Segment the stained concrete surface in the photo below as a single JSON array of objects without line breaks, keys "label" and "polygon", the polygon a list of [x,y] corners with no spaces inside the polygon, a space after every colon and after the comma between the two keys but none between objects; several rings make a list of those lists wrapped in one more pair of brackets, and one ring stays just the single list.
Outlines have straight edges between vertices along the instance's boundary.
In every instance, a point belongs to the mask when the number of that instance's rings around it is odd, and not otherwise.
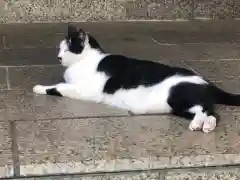
[{"label": "stained concrete surface", "polygon": [[[170,116],[156,115],[139,115],[133,116],[126,112],[105,105],[68,99],[37,95],[32,94],[32,86],[37,83],[48,84],[56,83],[61,80],[61,74],[64,70],[56,60],[57,43],[64,35],[66,24],[31,24],[27,25],[14,24],[1,26],[2,40],[0,56],[0,89],[0,127],[2,154],[0,150],[0,177],[16,175],[39,175],[55,173],[75,173],[79,172],[120,171],[159,169],[169,169],[161,175],[153,173],[153,179],[167,178],[168,179],[187,178],[191,179],[189,173],[182,173],[182,177],[175,173],[167,173],[173,168],[183,168],[205,166],[235,165],[240,163],[239,148],[239,117],[240,111],[239,107],[217,106],[217,112],[221,115],[221,120],[215,131],[209,134],[204,134],[200,132],[189,132],[188,127],[189,121]],[[217,22],[213,25],[207,22],[181,23],[163,23],[149,22],[139,23],[79,23],[78,25],[95,35],[107,51],[126,54],[130,56],[157,61],[176,66],[180,66],[192,69],[215,82],[219,86],[230,92],[239,93],[239,52],[240,30],[238,22]],[[205,170],[201,170],[200,176],[193,172],[194,176],[206,178]],[[132,179],[124,174],[115,179]],[[220,174],[224,171],[224,177],[228,177],[230,170],[223,170]],[[142,178],[139,173],[134,179],[146,179],[147,175]],[[221,38],[214,36],[214,32],[221,34]],[[19,30],[12,35],[14,28]],[[237,177],[234,171],[233,178]]]}]

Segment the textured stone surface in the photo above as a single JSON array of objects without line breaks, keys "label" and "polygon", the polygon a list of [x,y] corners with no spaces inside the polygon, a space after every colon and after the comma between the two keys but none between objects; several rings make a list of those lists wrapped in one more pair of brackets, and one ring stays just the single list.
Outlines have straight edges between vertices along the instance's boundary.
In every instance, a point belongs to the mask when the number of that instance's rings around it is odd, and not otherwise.
[{"label": "textured stone surface", "polygon": [[[231,81],[222,81],[214,82],[214,84],[215,84],[219,87],[228,92],[236,94],[240,94],[240,85],[239,81],[234,81],[235,80]],[[234,114],[239,114],[240,108],[240,107],[230,106],[221,105],[217,105],[216,108],[217,112],[229,112],[233,115]]]},{"label": "textured stone surface", "polygon": [[239,75],[240,75],[239,69],[240,67],[240,61],[236,60],[225,60],[221,61],[185,61],[186,64],[205,77],[211,80],[217,81],[221,81],[236,80],[236,78],[240,77]]},{"label": "textured stone surface", "polygon": [[221,115],[221,120],[216,130],[210,134],[206,134],[199,132],[191,132],[187,129],[189,122],[181,119],[167,116],[142,116],[135,117],[84,119],[73,119],[30,121],[23,121],[16,122],[17,126],[17,135],[22,175],[33,174],[37,174],[73,172],[117,171],[126,170],[146,170],[150,168],[158,169],[159,168],[207,166],[233,164],[240,162],[239,151],[239,116]]},{"label": "textured stone surface", "polygon": [[47,66],[49,67],[44,66],[16,67],[11,67],[8,69],[10,82],[10,87],[13,89],[19,89],[28,90],[32,91],[33,86],[37,84],[48,85],[57,84],[55,83],[63,82],[63,77],[64,69],[61,65],[58,65],[54,66]]},{"label": "textured stone surface", "polygon": [[134,169],[147,169],[149,166],[153,168],[176,167],[183,167],[222,164],[230,164],[239,160],[237,143],[239,138],[238,134],[239,124],[239,120],[233,116],[220,114],[221,120],[215,132],[209,134],[205,134],[200,132],[191,132],[187,130],[189,122],[184,120],[167,116],[145,117],[121,118],[107,119],[100,120],[95,123],[96,129],[95,137],[97,161],[95,162],[99,169],[109,169],[113,168],[111,164],[114,162],[115,166],[114,167],[120,170],[125,170],[129,168]]},{"label": "textured stone surface", "polygon": [[0,68],[0,90],[3,89],[7,89],[8,88],[7,85],[7,69],[5,68]]},{"label": "textured stone surface", "polygon": [[183,19],[187,18],[186,19],[190,18],[192,10],[191,7],[192,0],[179,0],[175,1],[169,0],[164,1],[150,0],[147,1],[143,0],[134,0],[132,1],[127,1],[125,5],[126,9],[126,14],[128,19]]},{"label": "textured stone surface", "polygon": [[[210,24],[208,23],[199,23],[195,22],[187,23],[183,22],[175,23],[166,22],[166,23],[152,22],[142,23],[138,22],[130,23],[125,23],[119,22],[117,23],[109,22],[107,23],[77,23],[78,26],[83,28],[94,36],[100,43],[107,52],[118,53],[123,53],[135,57],[157,61],[159,60],[167,62],[172,59],[175,63],[181,60],[197,60],[220,59],[234,59],[239,58],[239,48],[238,43],[240,40],[240,28],[237,22],[230,23],[222,22]],[[0,65],[8,66],[29,65],[55,65],[59,63],[56,57],[58,49],[56,48],[59,44],[60,40],[65,37],[67,26],[66,24],[34,24],[20,25],[13,24],[11,25],[4,25],[0,27],[1,31],[5,35],[4,48],[0,53],[1,56]],[[13,29],[19,29],[15,33]]]},{"label": "textured stone surface", "polygon": [[[162,179],[167,180],[221,180],[237,180],[240,178],[239,173],[240,173],[238,168],[217,168],[215,169],[203,169],[185,170],[180,170],[172,171],[165,173],[163,173],[162,177],[165,177]],[[160,174],[161,176],[161,173]]]},{"label": "textured stone surface", "polygon": [[[191,44],[208,43],[236,43],[240,42],[240,38],[239,33],[235,31],[232,28],[232,31],[228,31],[213,29],[207,32],[206,32],[202,26],[202,30],[197,28],[183,31],[180,31],[176,29],[174,30],[169,30],[164,32],[158,31],[152,32],[152,37],[160,43],[164,44],[165,43],[172,44],[187,43]],[[195,26],[194,23],[193,26]]]},{"label": "textured stone surface", "polygon": [[240,1],[236,1],[235,4],[235,13],[236,11],[235,16],[238,20],[240,17]]},{"label": "textured stone surface", "polygon": [[94,159],[93,150],[94,141],[93,138],[93,123],[91,120],[83,119],[76,120],[72,119],[66,119],[62,120],[53,120],[49,121],[47,120],[35,122],[16,122],[18,149],[20,156],[20,164],[26,166],[21,166],[21,172],[23,175],[30,174],[39,174],[58,173],[62,173],[66,172],[70,173],[75,168],[67,167],[63,168],[56,165],[49,166],[48,164],[53,163],[61,163],[63,164],[68,163],[75,167],[75,162],[81,162],[81,165],[78,166],[78,172],[86,172],[89,167],[93,164],[93,157]]},{"label": "textured stone surface", "polygon": [[203,17],[217,19],[231,19],[235,17],[237,11],[234,3],[238,1],[230,0],[218,0],[214,1],[210,0],[196,0],[195,3],[195,8],[194,10],[196,17]]},{"label": "textured stone surface", "polygon": [[2,58],[0,62],[0,65],[6,66],[33,65],[54,65],[59,64],[59,61],[57,59],[57,54],[58,52],[56,48],[22,48],[20,49],[5,49],[0,53]]},{"label": "textured stone surface", "polygon": [[22,90],[17,89],[10,91],[2,91],[0,94],[2,98],[2,107],[0,119],[3,117],[7,117],[3,119],[14,120],[33,120],[37,119],[60,118],[86,117],[112,116],[128,115],[128,113],[111,107],[100,104],[75,100],[64,98],[53,97],[41,95],[34,95],[30,92]]},{"label": "textured stone surface", "polygon": [[29,34],[28,30],[27,32],[26,30],[25,33],[21,32],[15,33],[7,33],[5,36],[5,48],[16,48],[20,49],[25,48],[31,48],[35,47],[42,48],[58,48],[59,46],[60,41],[64,39],[62,38],[65,38],[65,34],[61,33],[57,34],[57,33],[51,30],[47,31],[48,30],[44,30],[44,33],[32,30],[34,31]]},{"label": "textured stone surface", "polygon": [[0,142],[1,146],[0,151],[0,178],[3,177],[9,176],[13,175],[13,171],[12,156],[12,150],[11,138],[10,123],[9,123],[6,121],[0,121]]},{"label": "textured stone surface", "polygon": [[215,82],[216,85],[221,88],[225,90],[226,91],[237,94],[240,94],[240,82],[236,80],[232,80],[234,81],[229,81]]},{"label": "textured stone surface", "polygon": [[210,134],[206,134],[199,132],[191,132],[187,129],[189,122],[181,119],[168,116],[146,116],[114,118],[80,119],[76,119],[50,120],[17,122],[17,134],[19,151],[20,155],[21,171],[21,175],[36,174],[75,172],[118,171],[129,170],[146,170],[150,168],[159,169],[159,168],[207,166],[236,164],[240,162],[239,151],[239,116],[221,115],[221,120],[216,130]]},{"label": "textured stone surface", "polygon": [[235,5],[233,0],[225,0],[223,1],[219,0],[215,1],[205,0],[168,0],[164,1],[150,0],[100,0],[82,1],[76,0],[66,1],[62,0],[58,1],[52,1],[38,0],[40,1],[22,0],[16,1],[10,0],[1,1],[1,15],[0,22],[4,23],[21,22],[43,22],[84,21],[120,20],[139,19],[192,19],[194,14],[198,17],[204,17],[218,19],[231,19],[237,16],[238,6]]},{"label": "textured stone surface", "polygon": [[112,0],[102,1],[104,0],[98,1],[93,0],[89,1],[80,1],[76,0],[72,1],[66,1],[62,0],[58,1],[44,1],[46,0],[35,1],[25,0],[17,1],[8,0],[1,2],[2,13],[1,22],[5,23],[8,22],[21,22],[44,21],[70,21],[74,20],[77,21],[82,20],[80,21],[101,20],[110,20],[125,19],[125,10],[121,2],[116,1]]},{"label": "textured stone surface", "polygon": [[[211,44],[180,44],[168,45],[160,44],[158,47],[158,51],[154,54],[159,55],[160,59],[167,62],[167,61],[171,60],[176,62],[177,61],[189,61],[187,60],[194,61],[199,61],[203,60],[218,61],[221,59],[229,59],[227,60],[235,59],[239,59],[240,57],[240,47],[235,44],[226,43],[216,44],[218,43],[213,43]],[[208,67],[204,66],[203,69],[207,68]]]}]

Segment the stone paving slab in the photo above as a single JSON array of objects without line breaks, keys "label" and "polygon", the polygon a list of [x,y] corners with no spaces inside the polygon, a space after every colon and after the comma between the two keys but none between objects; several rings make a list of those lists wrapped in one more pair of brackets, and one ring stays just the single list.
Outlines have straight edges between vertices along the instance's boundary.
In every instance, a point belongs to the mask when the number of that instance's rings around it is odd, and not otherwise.
[{"label": "stone paving slab", "polygon": [[[106,51],[112,53],[119,53],[134,57],[156,61],[162,61],[166,62],[170,61],[177,63],[173,65],[178,66],[177,62],[187,60],[193,61],[210,60],[228,59],[228,60],[235,59],[240,59],[240,46],[236,44],[226,43],[216,44],[218,43],[208,44],[166,44],[153,40],[156,43],[148,43],[144,42],[140,43],[130,42],[120,42],[118,41],[113,44],[109,44],[104,42],[102,44]],[[151,52],[153,53],[146,53]]]},{"label": "stone paving slab", "polygon": [[239,116],[221,114],[221,120],[215,131],[209,134],[205,134],[201,132],[192,132],[187,129],[189,121],[169,116],[145,116],[123,117],[93,118],[50,120],[26,121],[15,121],[17,132],[16,134],[19,156],[21,175],[39,175],[55,173],[113,172],[135,170],[194,167],[224,165],[238,164],[240,162],[239,149],[239,125],[240,121]]},{"label": "stone paving slab", "polygon": [[11,134],[11,130],[10,123],[5,121],[6,122],[2,122],[0,121],[0,158],[0,178],[3,177],[12,176],[13,174],[13,168],[12,153],[12,149]]},{"label": "stone paving slab", "polygon": [[[84,29],[88,32],[92,33],[97,36],[101,36],[103,31],[105,33],[105,37],[110,38],[119,37],[120,34],[123,38],[129,36],[141,34],[146,36],[150,35],[154,35],[159,41],[164,41],[170,43],[210,43],[239,42],[239,21],[211,21],[171,22],[157,22],[152,21],[148,22],[130,21],[132,22],[90,22],[72,23],[79,27]],[[37,46],[42,46],[42,40],[50,38],[51,41],[56,40],[61,34],[66,32],[67,28],[67,23],[46,23],[48,24],[40,23],[33,23],[28,24],[16,24],[0,25],[1,35],[5,37],[4,41],[5,45],[10,43],[12,45],[20,43],[24,46],[22,40],[26,40],[26,46],[32,45]],[[33,41],[29,39],[23,39],[28,37],[30,37],[37,42],[40,42],[37,44],[32,44]],[[16,33],[15,29],[19,29]],[[48,45],[55,45],[53,44],[45,44]],[[54,38],[50,36],[55,35]],[[13,45],[8,47],[14,47]]]},{"label": "stone paving slab", "polygon": [[5,68],[0,68],[0,89],[7,89],[8,88],[7,85],[8,87],[7,82],[7,69]]},{"label": "stone paving slab", "polygon": [[[49,85],[64,81],[63,80],[63,74],[65,69],[60,65],[48,65],[50,66],[42,65],[36,66],[18,66],[14,67],[0,68],[0,73],[2,69],[3,75],[0,80],[1,87],[0,89],[8,89],[6,88],[15,89],[19,89],[32,92],[32,87],[37,84]],[[239,89],[239,84],[238,80],[240,76],[238,71],[240,64],[240,60],[223,60],[215,61],[211,60],[199,61],[184,61],[166,60],[164,61],[160,60],[156,62],[158,62],[174,66],[183,67],[194,70],[206,78],[214,82],[220,83],[220,87],[227,88],[226,90],[235,93],[240,93],[238,89]],[[136,55],[136,57],[148,56],[140,53],[140,55]],[[149,56],[154,60],[155,53]],[[130,49],[129,54],[135,54]]]},{"label": "stone paving slab", "polygon": [[0,52],[1,57],[0,58],[0,66],[14,66],[33,65],[55,65],[60,63],[57,60],[57,56],[58,50],[55,48],[22,48],[20,49],[5,49]]},{"label": "stone paving slab", "polygon": [[229,92],[237,94],[240,94],[240,82],[238,80],[235,80],[231,81],[220,81],[214,82],[214,84],[226,91]]},{"label": "stone paving slab", "polygon": [[202,30],[200,29],[191,30],[187,31],[178,31],[177,29],[173,30],[160,31],[156,31],[152,33],[152,36],[158,41],[162,43],[188,43],[227,43],[225,42],[239,43],[240,41],[239,36],[239,32],[233,31],[215,31],[217,30],[209,31],[211,30],[206,31],[203,27]]},{"label": "stone paving slab", "polygon": [[[29,122],[16,122],[18,151],[19,151],[20,170],[21,174],[36,174],[61,173],[71,173],[71,171],[80,172],[87,172],[91,165],[93,167],[94,159],[94,127],[93,129],[94,123],[91,119],[66,119],[62,120],[48,120],[33,122],[27,121]],[[58,168],[57,164],[61,164]],[[69,167],[66,166],[67,163]]]},{"label": "stone paving slab", "polygon": [[[132,41],[123,41],[117,40],[114,43],[107,40],[99,41],[104,49],[109,53],[113,53],[122,54],[133,57],[155,61],[163,61],[167,62],[169,61],[176,62],[175,66],[178,66],[177,62],[185,60],[196,61],[227,59],[229,60],[233,59],[240,59],[240,49],[239,45],[235,44],[226,43],[222,44],[181,44],[183,45],[175,44],[158,44],[158,42],[155,42],[149,38],[147,43],[145,39],[144,40]],[[22,49],[4,49],[1,53],[0,66],[12,66],[35,65],[55,65],[59,64],[57,58],[58,48],[24,48]],[[146,53],[151,52],[153,53]]]},{"label": "stone paving slab", "polygon": [[33,86],[37,84],[48,85],[57,84],[55,83],[63,82],[63,74],[65,69],[62,66],[58,65],[46,66],[40,65],[42,66],[33,66],[13,67],[9,67],[8,70],[9,76],[8,74],[9,79],[9,83],[10,89],[20,89],[32,91]]},{"label": "stone paving slab", "polygon": [[224,81],[235,80],[237,81],[240,74],[239,70],[240,68],[240,61],[238,60],[223,60],[221,61],[184,61],[186,64],[200,74],[212,81]]},{"label": "stone paving slab", "polygon": [[[228,43],[211,43],[207,44],[201,43],[197,44],[193,44],[189,43],[191,44],[178,44],[171,46],[166,46],[165,49],[169,48],[164,52],[168,52],[169,53],[165,56],[166,60],[170,59],[181,60],[190,60],[194,61],[209,60],[217,61],[221,59],[240,59],[240,55],[239,50],[240,52],[240,47],[238,44]],[[164,48],[163,46],[159,46],[160,49]],[[172,52],[172,56],[170,55]]]},{"label": "stone paving slab", "polygon": [[[213,22],[212,24],[200,22],[192,22],[188,23],[184,22],[173,23],[153,22],[116,22],[94,23],[75,23],[80,27],[82,27],[95,36],[106,50],[111,53],[124,53],[127,55],[156,61],[161,60],[191,60],[226,59],[239,59],[239,47],[238,43],[240,39],[239,23],[235,22]],[[6,66],[27,65],[60,64],[56,59],[58,43],[61,39],[65,37],[65,33],[67,29],[67,24],[20,24],[4,25],[0,26],[2,37],[2,43],[0,42],[4,49],[0,53],[0,65]],[[17,32],[13,29],[19,29]],[[150,51],[152,53],[145,53]]]},{"label": "stone paving slab", "polygon": [[91,103],[93,102],[87,102],[75,100],[64,98],[50,97],[52,96],[36,95],[27,91],[16,89],[17,90],[5,91],[1,91],[0,96],[2,100],[1,101],[2,106],[0,113],[0,120],[30,120],[43,119],[64,118],[85,117],[89,117],[110,116],[128,116],[128,112],[119,110],[115,108],[101,104]]},{"label": "stone paving slab", "polygon": [[31,48],[35,47],[42,48],[55,48],[59,46],[57,46],[60,42],[65,36],[65,35],[61,33],[57,33],[53,31],[46,31],[46,30],[41,33],[42,32],[30,32],[26,31],[23,33],[17,33],[5,35],[5,48],[9,49],[22,48]]},{"label": "stone paving slab", "polygon": [[[148,39],[138,40],[130,40],[122,41],[118,39],[113,43],[111,40],[99,40],[106,52],[113,53],[122,54],[138,58],[151,60],[154,61],[159,61],[159,60],[167,62],[171,60],[175,62],[179,62],[181,60],[208,60],[231,59],[240,59],[240,49],[239,45],[235,44],[226,43],[222,44],[184,44],[180,45],[178,44],[168,45],[164,44],[160,44],[149,38]],[[36,65],[54,65],[59,64],[57,58],[58,48],[24,48],[22,49],[5,49],[1,52],[2,56],[0,63],[0,65],[7,66]],[[146,53],[151,52],[153,53]]]},{"label": "stone paving slab", "polygon": [[[170,35],[162,38],[169,38],[174,33],[183,33],[187,36],[187,32],[197,32],[206,34],[207,32],[213,34],[214,32],[217,33],[223,32],[226,36],[227,32],[230,34],[238,33],[236,35],[240,32],[239,25],[240,27],[239,21],[218,21],[120,21],[90,22],[71,22],[71,23],[83,28],[92,33],[94,32],[101,35],[101,32],[106,32],[106,35],[114,36],[112,32],[116,35],[125,35],[129,33],[140,33],[144,34],[152,32],[164,32]],[[11,24],[1,24],[1,35],[7,36],[15,33],[20,34],[26,34],[27,32],[31,32],[41,37],[41,34],[48,34],[52,32],[57,34],[64,33],[67,29],[66,27],[67,23],[30,23],[26,24],[15,23]],[[197,40],[196,42],[201,41],[201,35]],[[178,38],[182,37],[178,37],[175,41],[180,42]],[[226,42],[227,38],[223,41]],[[197,36],[201,34],[196,34]],[[214,42],[214,39],[211,40]],[[16,28],[18,31],[16,32]]]},{"label": "stone paving slab", "polygon": [[1,2],[1,9],[2,15],[0,19],[0,23],[22,23],[43,22],[84,21],[103,21],[126,20],[175,20],[184,19],[191,20],[197,18],[222,19],[229,20],[239,17],[238,6],[238,1],[230,0],[223,0],[225,1],[218,0],[213,2],[208,0],[203,1],[199,0],[179,0],[171,1],[173,0],[160,1],[148,0],[150,1],[138,0],[133,1],[131,0],[114,0],[98,1],[94,0],[88,1],[80,1],[74,0],[70,2],[62,1],[57,2],[53,1],[46,4],[44,0],[35,1],[25,0],[21,0],[16,3],[12,3],[12,1],[5,1]]}]

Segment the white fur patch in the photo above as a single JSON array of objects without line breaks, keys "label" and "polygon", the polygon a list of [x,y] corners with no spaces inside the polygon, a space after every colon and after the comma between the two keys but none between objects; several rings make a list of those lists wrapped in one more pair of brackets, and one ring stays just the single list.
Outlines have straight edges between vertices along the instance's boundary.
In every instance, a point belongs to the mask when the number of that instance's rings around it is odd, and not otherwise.
[{"label": "white fur patch", "polygon": [[216,118],[213,116],[209,116],[204,120],[203,129],[202,127],[203,132],[208,133],[214,130],[216,126]]},{"label": "white fur patch", "polygon": [[115,94],[111,95],[105,95],[104,98],[104,102],[113,106],[124,109],[129,110],[134,113],[168,113],[171,111],[171,107],[169,106],[167,102],[169,95],[170,89],[174,86],[180,83],[185,82],[190,82],[198,84],[202,84],[206,82],[201,78],[197,76],[187,76],[189,77],[176,75],[171,77],[170,77],[159,83],[153,86],[148,87],[140,86],[134,89],[127,90],[123,89],[118,90]]},{"label": "white fur patch", "polygon": [[192,131],[202,130],[202,128],[205,118],[207,117],[205,113],[202,112],[203,109],[202,106],[198,105],[195,106],[189,109],[189,112],[194,113],[192,114],[196,114],[195,115],[192,121],[190,122],[189,129]]},{"label": "white fur patch", "polygon": [[202,106],[198,105],[195,106],[189,109],[189,113],[190,112],[196,115],[195,116],[194,118],[191,122],[189,126],[189,129],[193,131],[197,130],[201,130],[206,133],[210,132],[214,130],[216,126],[216,118],[213,116],[207,116],[207,114],[205,113],[203,113],[203,109]]},{"label": "white fur patch", "polygon": [[195,131],[202,130],[203,122],[204,124],[204,119],[195,118],[197,119],[193,119],[190,123],[189,128],[191,131]]},{"label": "white fur patch", "polygon": [[33,92],[37,94],[46,94],[46,86],[39,85],[35,85],[33,88]]}]

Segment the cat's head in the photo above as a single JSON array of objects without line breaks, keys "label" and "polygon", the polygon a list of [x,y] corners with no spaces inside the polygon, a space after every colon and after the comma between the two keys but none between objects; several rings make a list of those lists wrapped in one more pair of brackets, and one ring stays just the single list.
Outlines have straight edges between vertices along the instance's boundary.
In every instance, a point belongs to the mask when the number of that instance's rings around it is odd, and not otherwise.
[{"label": "cat's head", "polygon": [[61,63],[62,65],[67,67],[72,65],[76,63],[84,58],[88,55],[88,53],[94,50],[98,51],[99,53],[103,53],[103,51],[99,44],[93,37],[82,30],[72,25],[69,25],[66,37],[60,42],[58,55],[58,59]]}]

